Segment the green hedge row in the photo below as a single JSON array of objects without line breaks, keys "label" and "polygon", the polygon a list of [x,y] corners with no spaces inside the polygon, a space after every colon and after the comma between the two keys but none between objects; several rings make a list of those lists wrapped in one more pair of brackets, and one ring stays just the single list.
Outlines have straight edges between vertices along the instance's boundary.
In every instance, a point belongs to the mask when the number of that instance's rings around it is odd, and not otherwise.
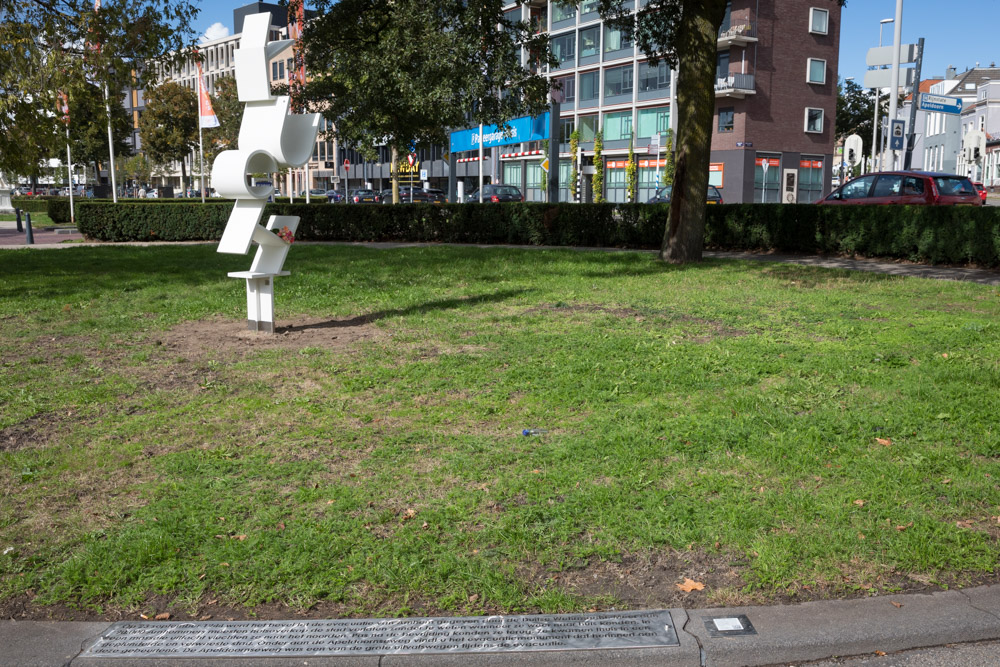
[{"label": "green hedge row", "polygon": [[[1000,266],[1000,207],[906,207],[735,204],[706,207],[706,247],[737,250],[770,250],[805,253],[854,254],[956,264],[973,263],[986,266]],[[396,241],[646,248],[658,248],[661,242],[667,214],[667,205],[571,204],[436,205],[414,204],[392,206],[316,205],[277,203],[268,205],[264,215],[299,215],[298,241]],[[234,204],[219,199],[205,204],[179,200],[161,200],[172,204],[151,207],[141,203],[109,204],[89,199],[78,206],[77,223],[82,233],[91,238],[108,241],[178,240],[218,240]]]}]

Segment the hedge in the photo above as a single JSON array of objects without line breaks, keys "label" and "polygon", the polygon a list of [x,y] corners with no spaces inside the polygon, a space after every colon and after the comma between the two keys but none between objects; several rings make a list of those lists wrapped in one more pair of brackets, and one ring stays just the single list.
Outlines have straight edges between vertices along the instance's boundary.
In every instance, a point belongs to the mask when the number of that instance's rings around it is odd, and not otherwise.
[{"label": "hedge", "polygon": [[[667,216],[667,205],[629,204],[482,204],[330,205],[274,203],[266,206],[264,220],[271,214],[300,216],[297,241],[395,241],[643,248],[659,248]],[[706,248],[875,256],[942,263],[1000,266],[1000,207],[975,207],[824,206],[771,204],[733,204],[706,207]],[[88,199],[77,206],[77,226],[86,237],[107,241],[179,240],[218,240],[234,204],[224,200],[205,202],[161,200],[169,205],[148,206],[145,202],[110,204]]]}]

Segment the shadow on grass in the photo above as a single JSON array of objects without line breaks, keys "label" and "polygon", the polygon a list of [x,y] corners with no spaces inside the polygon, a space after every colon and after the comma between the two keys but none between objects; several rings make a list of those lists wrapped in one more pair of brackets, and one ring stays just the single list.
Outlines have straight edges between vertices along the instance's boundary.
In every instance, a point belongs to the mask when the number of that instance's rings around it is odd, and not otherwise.
[{"label": "shadow on grass", "polygon": [[437,300],[402,308],[382,310],[348,319],[333,319],[305,325],[296,325],[275,328],[277,333],[295,332],[316,329],[333,329],[359,326],[390,317],[419,314],[437,310],[444,310],[488,303],[497,303],[535,290],[523,288],[473,296]]}]

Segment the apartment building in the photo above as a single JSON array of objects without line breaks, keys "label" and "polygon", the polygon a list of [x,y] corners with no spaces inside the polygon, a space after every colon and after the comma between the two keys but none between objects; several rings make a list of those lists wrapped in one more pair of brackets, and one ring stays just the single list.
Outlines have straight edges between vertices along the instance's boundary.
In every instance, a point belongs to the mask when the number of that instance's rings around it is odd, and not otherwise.
[{"label": "apartment building", "polygon": [[[828,191],[834,167],[834,132],[841,8],[823,0],[731,0],[718,36],[710,180],[729,202],[815,201]],[[601,22],[595,0],[584,0],[577,6],[567,6],[554,2],[534,2],[524,6],[511,6],[507,11],[549,33],[558,64],[547,74],[560,83],[566,96],[560,110],[560,200],[568,200],[570,191],[565,187],[570,172],[569,135],[575,129],[580,130],[585,164],[593,165],[595,132],[602,131],[607,201],[626,201],[626,162],[630,141],[638,158],[639,202],[653,195],[664,159],[648,152],[654,137],[677,125],[672,109],[677,75],[662,63],[652,67],[633,43]],[[542,199],[539,145],[522,144],[500,150],[500,179],[520,186],[529,200]],[[459,178],[470,178],[479,171],[477,163],[459,164]],[[585,200],[592,199],[588,178],[584,181]]]}]

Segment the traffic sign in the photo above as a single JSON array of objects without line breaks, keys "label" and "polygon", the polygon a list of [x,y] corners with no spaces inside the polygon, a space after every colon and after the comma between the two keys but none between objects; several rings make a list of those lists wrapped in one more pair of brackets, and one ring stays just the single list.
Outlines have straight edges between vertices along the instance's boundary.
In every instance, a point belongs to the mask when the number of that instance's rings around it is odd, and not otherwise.
[{"label": "traffic sign", "polygon": [[943,96],[926,93],[921,93],[919,97],[919,108],[926,111],[931,111],[949,114],[960,114],[963,107],[963,100],[958,97]]},{"label": "traffic sign", "polygon": [[426,169],[421,169],[420,172],[419,176],[421,181],[427,181],[428,179],[428,170]]},{"label": "traffic sign", "polygon": [[416,160],[416,155],[413,153],[411,153],[407,155],[407,159],[410,166],[413,166]]},{"label": "traffic sign", "polygon": [[896,151],[904,149],[905,120],[892,120],[891,126],[890,143],[890,150]]},{"label": "traffic sign", "polygon": [[861,137],[855,133],[846,138],[844,147],[846,150],[847,156],[847,161],[852,167],[860,161],[863,149],[863,142]]},{"label": "traffic sign", "polygon": [[[865,73],[863,85],[866,88],[884,88],[891,87],[892,68],[881,69],[870,70]],[[913,85],[915,70],[911,68],[900,68],[899,85],[905,87],[909,87]]]},{"label": "traffic sign", "polygon": [[349,159],[345,159],[343,163],[344,168],[346,173],[347,172],[348,172],[350,168],[350,164],[351,164]]},{"label": "traffic sign", "polygon": [[[866,64],[869,66],[875,66],[892,65],[893,61],[893,45],[870,48],[866,55]],[[900,64],[915,63],[917,59],[918,49],[916,44],[902,44],[900,47]]]},{"label": "traffic sign", "polygon": [[549,170],[549,160],[550,159],[546,158],[541,161],[540,166],[543,171],[548,172]]}]

